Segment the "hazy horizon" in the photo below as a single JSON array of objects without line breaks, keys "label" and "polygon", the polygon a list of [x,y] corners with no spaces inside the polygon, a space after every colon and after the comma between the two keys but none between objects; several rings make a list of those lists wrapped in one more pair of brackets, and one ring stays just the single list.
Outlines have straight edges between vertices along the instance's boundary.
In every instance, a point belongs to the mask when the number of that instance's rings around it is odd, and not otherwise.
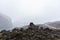
[{"label": "hazy horizon", "polygon": [[22,25],[23,25],[27,24],[31,22],[33,22],[37,24],[48,22],[53,21],[60,21],[60,0],[0,0],[0,13],[8,16],[12,19],[13,24],[16,26],[19,25],[17,26]]}]

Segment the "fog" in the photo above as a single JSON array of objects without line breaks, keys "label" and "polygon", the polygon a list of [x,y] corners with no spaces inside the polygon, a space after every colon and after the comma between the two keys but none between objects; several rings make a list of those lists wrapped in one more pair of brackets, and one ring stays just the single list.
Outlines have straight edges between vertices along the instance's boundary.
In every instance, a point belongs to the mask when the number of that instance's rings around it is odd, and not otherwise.
[{"label": "fog", "polygon": [[14,28],[12,22],[11,23],[11,18],[5,15],[1,14],[0,15],[0,31],[3,30],[10,30]]},{"label": "fog", "polygon": [[60,0],[0,0],[0,13],[8,16],[12,19],[13,24],[16,26],[18,26],[22,25],[20,26],[24,25],[29,24],[27,23],[33,22],[37,24],[44,23],[51,21],[60,21]]}]

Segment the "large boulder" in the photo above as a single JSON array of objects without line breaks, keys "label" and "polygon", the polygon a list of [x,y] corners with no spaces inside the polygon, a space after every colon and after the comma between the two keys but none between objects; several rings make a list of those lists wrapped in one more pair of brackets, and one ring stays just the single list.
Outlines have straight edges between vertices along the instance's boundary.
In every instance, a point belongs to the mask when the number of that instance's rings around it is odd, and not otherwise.
[{"label": "large boulder", "polygon": [[11,20],[8,16],[1,14],[0,15],[0,30],[7,30],[11,29],[13,25],[12,26],[12,21]]}]

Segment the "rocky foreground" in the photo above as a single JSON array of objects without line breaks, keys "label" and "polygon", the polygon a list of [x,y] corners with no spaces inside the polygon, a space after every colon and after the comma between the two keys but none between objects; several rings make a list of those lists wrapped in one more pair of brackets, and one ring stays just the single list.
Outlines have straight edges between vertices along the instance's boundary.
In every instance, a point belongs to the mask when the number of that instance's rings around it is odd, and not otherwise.
[{"label": "rocky foreground", "polygon": [[31,22],[27,29],[19,28],[21,29],[15,28],[14,29],[9,31],[3,30],[0,32],[0,40],[60,40],[60,36],[54,33],[54,30],[47,28],[43,28],[42,25],[39,29],[39,26],[37,26],[32,23]]}]

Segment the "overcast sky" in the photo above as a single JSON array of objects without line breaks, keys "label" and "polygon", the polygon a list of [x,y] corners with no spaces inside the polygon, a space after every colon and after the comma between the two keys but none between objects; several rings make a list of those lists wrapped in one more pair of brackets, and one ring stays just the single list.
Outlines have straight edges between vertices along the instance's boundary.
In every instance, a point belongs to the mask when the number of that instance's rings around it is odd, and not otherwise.
[{"label": "overcast sky", "polygon": [[13,20],[11,21],[17,25],[28,24],[26,23],[33,22],[39,24],[39,23],[43,23],[51,21],[55,21],[53,20],[58,21],[60,21],[60,0],[0,0],[0,13],[4,14],[8,16]]}]

